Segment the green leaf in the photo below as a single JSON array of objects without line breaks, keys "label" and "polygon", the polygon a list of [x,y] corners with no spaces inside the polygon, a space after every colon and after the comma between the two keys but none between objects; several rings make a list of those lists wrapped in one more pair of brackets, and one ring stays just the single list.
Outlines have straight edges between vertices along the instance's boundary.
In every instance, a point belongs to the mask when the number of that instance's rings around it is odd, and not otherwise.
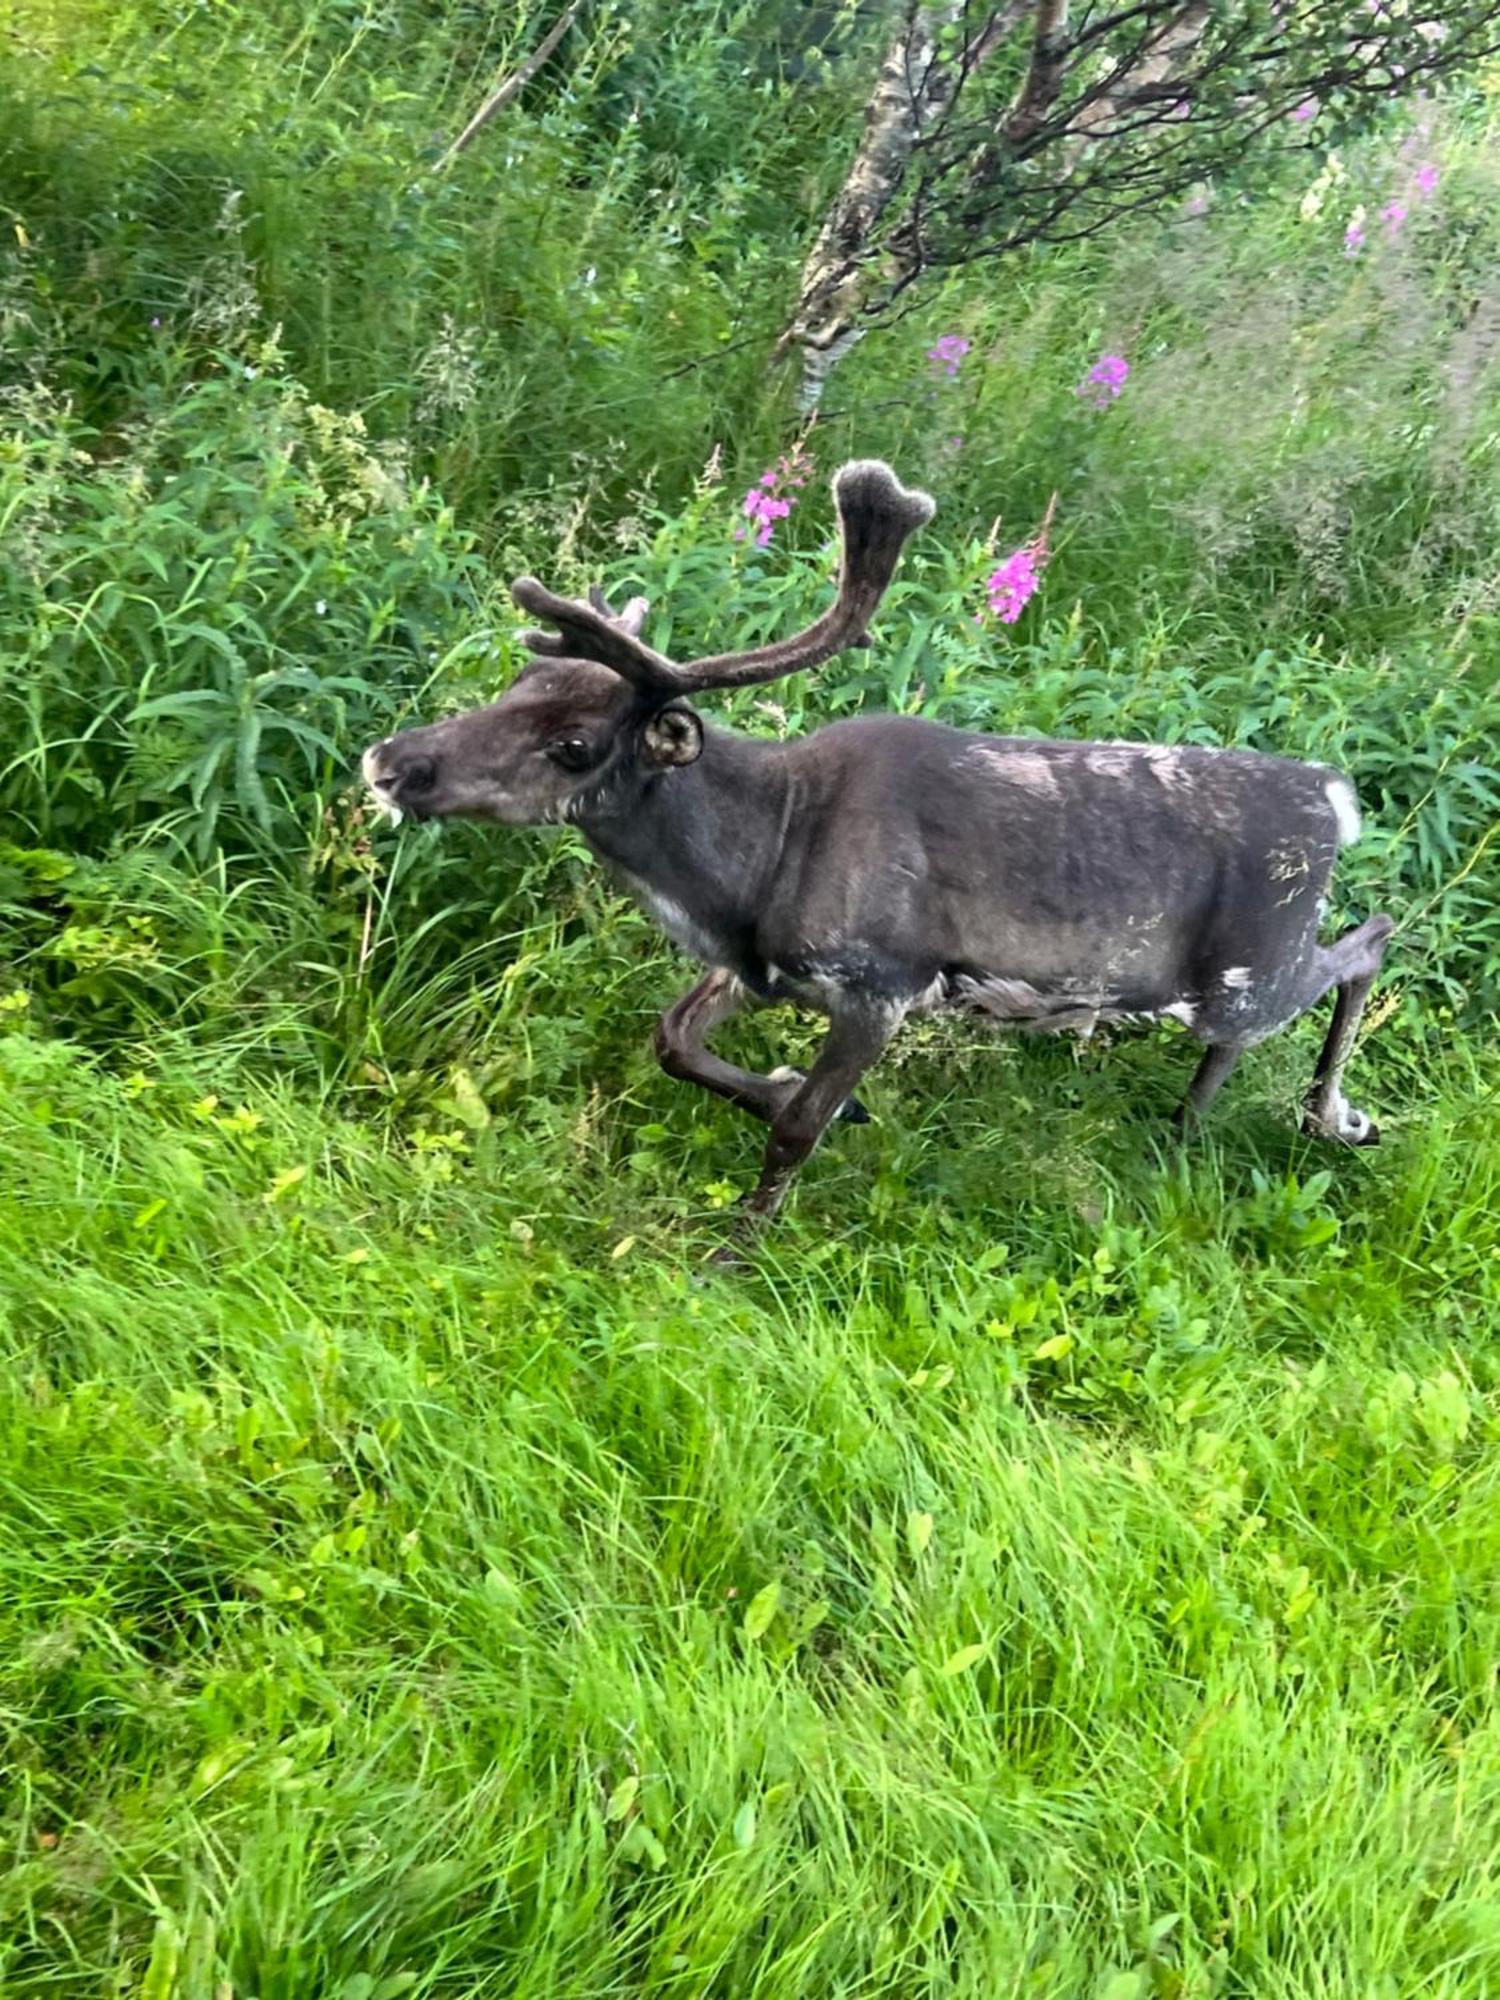
[{"label": "green leaf", "polygon": [[986,1656],[988,1648],[984,1643],[976,1643],[960,1649],[944,1661],[940,1670],[942,1677],[954,1677],[965,1672]]},{"label": "green leaf", "polygon": [[176,1984],[182,1949],[181,1935],[175,1922],[167,1915],[158,1918],[155,1928],[150,1958],[139,1988],[138,2000],[171,2000]]},{"label": "green leaf", "polygon": [[913,1512],[908,1517],[906,1527],[908,1547],[913,1558],[919,1557],[927,1548],[932,1536],[934,1524],[933,1516],[926,1512]]},{"label": "green leaf", "polygon": [[757,1826],[757,1817],[754,1803],[748,1800],[741,1805],[734,1818],[732,1832],[735,1843],[741,1850],[748,1850],[754,1842]]},{"label": "green leaf", "polygon": [[781,1594],[781,1583],[774,1580],[756,1593],[747,1607],[742,1627],[745,1639],[757,1642],[769,1628],[779,1609]]},{"label": "green leaf", "polygon": [[1145,2000],[1147,1989],[1145,1977],[1141,1972],[1127,1971],[1108,1975],[1098,1989],[1097,2000]]},{"label": "green leaf", "polygon": [[606,1807],[606,1821],[613,1823],[625,1819],[633,1808],[639,1789],[640,1781],[638,1775],[632,1774],[624,1778],[611,1794]]},{"label": "green leaf", "polygon": [[829,1617],[831,1608],[827,1600],[819,1599],[805,1607],[798,1617],[795,1632],[796,1640],[799,1644],[808,1638]]}]

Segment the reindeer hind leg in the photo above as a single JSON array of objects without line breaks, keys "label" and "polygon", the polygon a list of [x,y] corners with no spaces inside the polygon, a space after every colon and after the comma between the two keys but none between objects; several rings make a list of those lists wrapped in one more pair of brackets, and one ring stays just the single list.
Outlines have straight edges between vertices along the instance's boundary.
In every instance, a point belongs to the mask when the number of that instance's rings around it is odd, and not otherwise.
[{"label": "reindeer hind leg", "polygon": [[1354,1046],[1360,1022],[1394,925],[1389,917],[1381,913],[1337,940],[1323,952],[1337,990],[1333,1016],[1320,1053],[1304,1108],[1303,1128],[1308,1134],[1352,1145],[1378,1144],[1380,1131],[1368,1114],[1350,1105],[1342,1092],[1343,1072]]}]

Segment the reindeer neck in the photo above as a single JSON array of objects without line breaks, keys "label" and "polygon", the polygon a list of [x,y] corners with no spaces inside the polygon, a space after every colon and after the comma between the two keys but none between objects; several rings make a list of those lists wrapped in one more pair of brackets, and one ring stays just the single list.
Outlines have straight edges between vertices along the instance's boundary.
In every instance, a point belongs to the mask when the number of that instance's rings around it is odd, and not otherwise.
[{"label": "reindeer neck", "polygon": [[757,962],[752,940],[757,914],[764,907],[783,852],[794,793],[783,747],[705,725],[703,754],[691,765],[660,773],[604,814],[582,816],[577,825],[592,849],[629,887],[673,940],[704,961],[754,976]]}]

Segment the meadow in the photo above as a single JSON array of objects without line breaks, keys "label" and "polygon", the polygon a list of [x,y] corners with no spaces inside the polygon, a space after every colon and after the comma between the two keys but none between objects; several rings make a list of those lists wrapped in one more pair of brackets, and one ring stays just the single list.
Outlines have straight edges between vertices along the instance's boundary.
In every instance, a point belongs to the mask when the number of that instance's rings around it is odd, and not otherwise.
[{"label": "meadow", "polygon": [[[852,351],[810,428],[768,358],[811,228],[844,166],[877,37],[862,9],[751,0],[600,0],[551,66],[446,170],[442,148],[544,17],[467,0],[18,0],[0,31],[0,1985],[5,2000],[459,2000],[459,1996],[1019,1996],[1040,2000],[1477,2000],[1500,1989],[1500,567],[1500,69],[1481,70],[1355,141],[1096,238],[958,272]],[[1331,1152],[1296,1131],[1321,1018],[1255,1051],[1187,1144],[1166,1123],[1194,1053],[1173,1029],[1030,1040],[920,1023],[861,1088],[875,1121],[833,1132],[745,1269],[708,1264],[758,1167],[762,1129],[657,1071],[650,1026],[695,975],[565,833],[377,825],[353,782],[359,749],[393,727],[482,702],[521,665],[510,577],[649,594],[652,643],[674,653],[784,633],[822,604],[832,555],[827,476],[849,455],[881,454],[939,501],[887,601],[874,650],[704,706],[762,734],[882,706],[1006,732],[1239,744],[1336,761],[1358,784],[1366,834],[1341,861],[1330,927],[1388,908],[1399,925],[1349,1081],[1385,1133],[1379,1149]],[[1057,493],[1048,563],[1014,624],[986,610],[986,583]],[[806,1057],[817,1024],[779,1009],[733,1023],[723,1045],[760,1066]],[[783,466],[789,509],[762,548],[742,509],[762,474]],[[1129,363],[1115,396],[1086,393],[1102,355]]]}]

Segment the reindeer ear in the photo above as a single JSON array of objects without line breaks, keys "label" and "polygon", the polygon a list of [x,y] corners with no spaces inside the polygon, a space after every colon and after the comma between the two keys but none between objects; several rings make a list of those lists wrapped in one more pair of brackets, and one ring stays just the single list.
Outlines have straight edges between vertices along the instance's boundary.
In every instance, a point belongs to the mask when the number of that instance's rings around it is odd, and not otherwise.
[{"label": "reindeer ear", "polygon": [[703,727],[697,715],[686,706],[673,705],[660,708],[646,723],[642,732],[642,746],[648,762],[662,767],[685,766],[697,760],[703,749]]}]

